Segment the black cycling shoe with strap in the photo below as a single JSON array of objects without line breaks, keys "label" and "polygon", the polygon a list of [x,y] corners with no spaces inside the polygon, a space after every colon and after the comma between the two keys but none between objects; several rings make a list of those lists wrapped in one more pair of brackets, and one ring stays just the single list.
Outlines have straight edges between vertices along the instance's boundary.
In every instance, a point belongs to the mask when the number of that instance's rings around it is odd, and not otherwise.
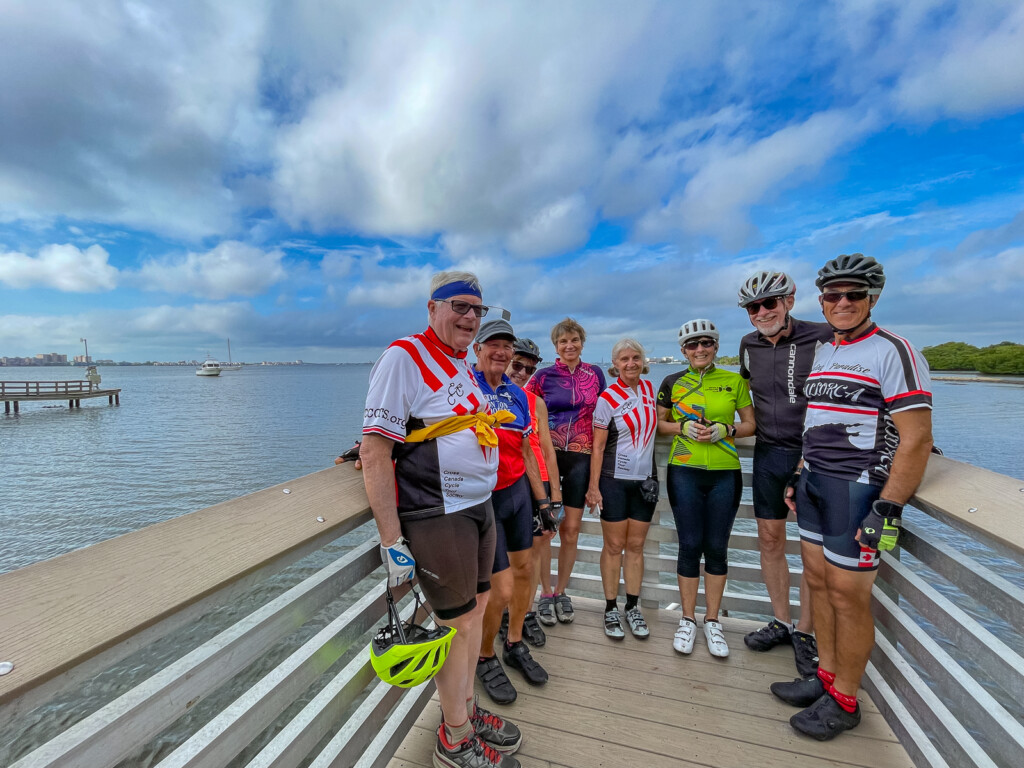
[{"label": "black cycling shoe with strap", "polygon": [[541,627],[536,612],[529,612],[525,615],[522,632],[523,639],[531,645],[535,647],[541,647],[545,645],[546,641],[546,635]]},{"label": "black cycling shoe with strap", "polygon": [[533,659],[528,647],[524,642],[520,641],[504,648],[502,657],[505,664],[521,672],[530,685],[544,685],[548,680],[548,675],[541,665]]},{"label": "black cycling shoe with strap", "polygon": [[812,705],[825,691],[825,686],[821,679],[816,676],[809,678],[799,678],[789,682],[777,682],[770,685],[771,692],[777,697],[789,705],[803,708]]},{"label": "black cycling shoe with strap", "polygon": [[825,741],[833,739],[841,733],[857,726],[861,720],[861,711],[858,703],[854,712],[847,712],[830,694],[825,693],[811,705],[802,711],[792,716],[790,720],[791,726],[802,733],[820,741]]},{"label": "black cycling shoe with strap", "polygon": [[746,635],[743,640],[746,646],[752,650],[760,652],[767,651],[779,645],[792,643],[790,630],[778,620],[774,619],[765,626]]},{"label": "black cycling shoe with strap", "polygon": [[816,676],[819,664],[817,645],[814,636],[800,631],[793,631],[792,638],[796,668],[801,677]]},{"label": "black cycling shoe with strap", "polygon": [[509,704],[515,701],[517,697],[517,692],[507,675],[499,660],[494,656],[477,662],[476,674],[488,696],[497,704]]}]

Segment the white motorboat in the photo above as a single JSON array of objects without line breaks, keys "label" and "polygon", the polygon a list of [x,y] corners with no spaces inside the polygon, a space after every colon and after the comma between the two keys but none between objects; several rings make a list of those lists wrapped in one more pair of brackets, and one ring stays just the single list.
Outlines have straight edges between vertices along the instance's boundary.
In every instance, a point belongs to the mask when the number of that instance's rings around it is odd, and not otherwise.
[{"label": "white motorboat", "polygon": [[222,370],[219,362],[211,358],[209,358],[202,363],[202,366],[196,370],[196,376],[219,376]]}]

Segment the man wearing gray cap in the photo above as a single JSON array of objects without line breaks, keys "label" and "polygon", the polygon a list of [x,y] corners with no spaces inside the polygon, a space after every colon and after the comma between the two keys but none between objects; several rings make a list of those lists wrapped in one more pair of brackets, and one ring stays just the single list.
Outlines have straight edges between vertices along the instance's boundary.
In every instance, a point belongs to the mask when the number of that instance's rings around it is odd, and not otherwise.
[{"label": "man wearing gray cap", "polygon": [[488,695],[497,703],[511,703],[518,696],[494,651],[494,641],[499,629],[505,607],[509,609],[508,637],[504,640],[502,658],[505,664],[521,672],[531,685],[543,685],[547,680],[547,673],[532,657],[529,648],[522,640],[523,621],[531,601],[534,583],[532,578],[533,500],[542,508],[550,508],[550,501],[546,497],[537,461],[528,441],[532,430],[529,406],[525,392],[504,374],[514,354],[515,335],[509,322],[501,318],[485,322],[478,332],[474,349],[477,359],[473,372],[492,412],[507,411],[514,419],[501,424],[498,430],[498,463],[497,480],[491,499],[494,510],[496,542],[490,597],[484,616],[480,655],[476,673]]}]

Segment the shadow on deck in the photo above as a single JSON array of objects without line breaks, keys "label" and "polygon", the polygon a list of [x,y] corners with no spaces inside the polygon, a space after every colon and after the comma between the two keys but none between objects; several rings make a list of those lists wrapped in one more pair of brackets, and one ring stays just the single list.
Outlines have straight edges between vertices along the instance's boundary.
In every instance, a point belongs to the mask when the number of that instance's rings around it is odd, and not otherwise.
[{"label": "shadow on deck", "polygon": [[[771,696],[769,683],[796,677],[791,651],[781,647],[767,653],[753,653],[743,645],[743,634],[759,626],[755,622],[725,618],[723,622],[732,655],[723,661],[710,656],[700,631],[693,654],[687,658],[673,651],[672,640],[678,621],[678,611],[646,611],[652,636],[644,642],[627,635],[623,641],[612,641],[603,635],[603,604],[595,599],[574,599],[576,622],[547,628],[548,644],[532,652],[548,671],[551,678],[545,687],[529,687],[516,672],[509,673],[520,694],[513,706],[493,706],[477,684],[483,705],[519,724],[525,736],[517,756],[525,768],[548,766],[704,766],[752,768],[836,765],[896,768],[914,765],[866,692],[859,692],[863,721],[858,728],[828,743],[820,743],[796,733],[787,721],[797,711]],[[436,693],[391,761],[390,768],[430,767],[440,715]]]}]

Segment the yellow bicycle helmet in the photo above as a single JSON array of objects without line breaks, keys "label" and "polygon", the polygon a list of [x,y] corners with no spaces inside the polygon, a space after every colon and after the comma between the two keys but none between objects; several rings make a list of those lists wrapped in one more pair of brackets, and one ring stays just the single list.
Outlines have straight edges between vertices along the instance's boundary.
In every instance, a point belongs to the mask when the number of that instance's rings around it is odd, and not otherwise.
[{"label": "yellow bicycle helmet", "polygon": [[417,686],[433,678],[441,669],[449,653],[456,630],[452,627],[438,625],[430,630],[412,623],[421,602],[419,592],[412,590],[416,601],[411,621],[403,624],[389,586],[386,595],[388,610],[388,621],[376,634],[370,644],[371,663],[378,677],[386,683],[405,688]]}]

